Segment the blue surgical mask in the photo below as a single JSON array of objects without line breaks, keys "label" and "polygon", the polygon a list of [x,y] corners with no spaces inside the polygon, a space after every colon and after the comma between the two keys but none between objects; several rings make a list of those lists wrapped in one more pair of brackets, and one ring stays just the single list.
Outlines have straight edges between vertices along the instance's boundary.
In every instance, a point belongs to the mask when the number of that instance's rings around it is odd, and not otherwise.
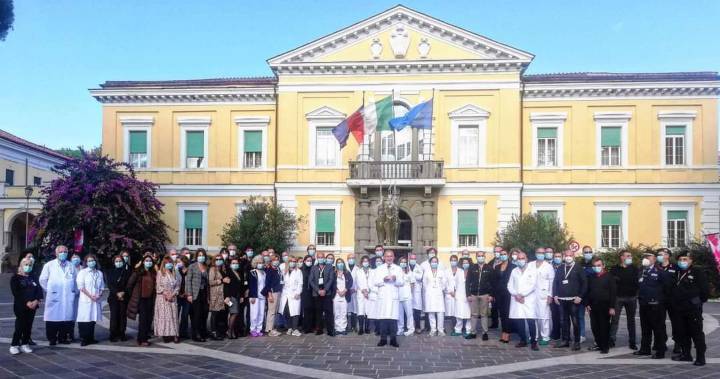
[{"label": "blue surgical mask", "polygon": [[625,265],[629,265],[628,266],[632,265],[633,261],[632,258],[626,258],[624,261]]},{"label": "blue surgical mask", "polygon": [[168,270],[172,270],[174,266],[173,265],[171,262],[167,262],[169,263],[165,263],[165,269]]},{"label": "blue surgical mask", "polygon": [[231,269],[237,271],[240,267],[241,266],[237,263],[232,263],[231,265]]},{"label": "blue surgical mask", "polygon": [[324,258],[318,258],[317,261],[319,265],[324,265],[326,263],[326,259]]},{"label": "blue surgical mask", "polygon": [[117,261],[114,263],[115,267],[119,269],[124,267],[124,262],[118,261]]},{"label": "blue surgical mask", "polygon": [[326,264],[331,265],[333,265],[335,261],[334,258],[326,258]]},{"label": "blue surgical mask", "polygon": [[662,255],[658,255],[656,258],[657,263],[658,263],[662,264],[664,261],[664,256]]},{"label": "blue surgical mask", "polygon": [[553,259],[553,254],[551,253],[545,253],[545,259],[548,261],[552,261]]},{"label": "blue surgical mask", "polygon": [[383,251],[381,250],[376,250],[375,252],[375,256],[378,257],[384,256],[383,255]]},{"label": "blue surgical mask", "polygon": [[409,262],[410,265],[415,266],[416,264],[416,259],[410,259]]},{"label": "blue surgical mask", "polygon": [[72,264],[76,266],[80,265],[81,261],[82,260],[78,257],[73,257],[71,260]]},{"label": "blue surgical mask", "polygon": [[215,265],[219,267],[222,266],[223,266],[224,262],[222,259],[219,259],[215,261]]},{"label": "blue surgical mask", "polygon": [[197,257],[197,261],[200,263],[205,263],[206,259],[207,258],[203,255],[204,256],[199,256]]},{"label": "blue surgical mask", "polygon": [[248,250],[247,252],[246,250],[246,255],[248,258],[252,258],[254,255],[254,251],[252,250]]},{"label": "blue surgical mask", "polygon": [[289,262],[288,265],[289,268],[295,268],[296,266],[296,262]]},{"label": "blue surgical mask", "polygon": [[430,263],[431,268],[436,269],[437,269],[438,265],[438,263],[437,262],[434,262]]},{"label": "blue surgical mask", "polygon": [[58,259],[62,262],[66,261],[67,259],[67,252],[61,252],[59,253],[58,254]]},{"label": "blue surgical mask", "polygon": [[562,263],[562,259],[559,257],[554,257],[553,259],[553,263],[556,265],[558,265]]},{"label": "blue surgical mask", "polygon": [[366,262],[362,262],[362,267],[367,268],[370,266],[369,262],[365,261]]},{"label": "blue surgical mask", "polygon": [[314,257],[316,253],[316,250],[314,249],[309,249],[308,251],[308,255],[312,257]]},{"label": "blue surgical mask", "polygon": [[515,262],[518,267],[523,268],[526,264],[527,263],[526,260],[522,259],[524,260],[516,260]]},{"label": "blue surgical mask", "polygon": [[144,266],[146,269],[150,269],[153,265],[153,262],[151,261],[144,261]]},{"label": "blue surgical mask", "polygon": [[469,263],[463,263],[462,268],[465,270],[469,269],[470,265]]},{"label": "blue surgical mask", "polygon": [[458,262],[453,260],[451,261],[450,262],[450,266],[454,268],[455,267],[457,267],[458,263]]},{"label": "blue surgical mask", "polygon": [[384,263],[383,262],[382,260],[376,260],[376,267],[380,266]]},{"label": "blue surgical mask", "polygon": [[269,263],[271,259],[270,256],[263,256],[263,262],[265,263]]},{"label": "blue surgical mask", "polygon": [[259,270],[263,270],[264,268],[264,264],[260,263],[259,262],[256,266],[256,269]]},{"label": "blue surgical mask", "polygon": [[272,264],[273,267],[278,267],[280,264],[280,262],[278,261],[273,261]]},{"label": "blue surgical mask", "polygon": [[543,253],[536,253],[535,256],[536,254],[536,259],[539,261],[543,261],[545,258],[545,254]]},{"label": "blue surgical mask", "polygon": [[91,268],[95,268],[96,266],[96,261],[92,260],[88,260],[90,261],[87,261],[87,267]]},{"label": "blue surgical mask", "polygon": [[500,260],[503,261],[503,262],[508,260],[508,256],[506,255],[500,255]]},{"label": "blue surgical mask", "polygon": [[353,265],[355,265],[355,259],[350,258],[347,262],[348,262],[348,264],[352,266]]},{"label": "blue surgical mask", "polygon": [[592,253],[583,253],[583,258],[584,256],[585,261],[590,261],[592,259],[593,255]]},{"label": "blue surgical mask", "polygon": [[597,266],[593,266],[592,268],[595,273],[601,273],[602,271],[602,267]]},{"label": "blue surgical mask", "polygon": [[337,269],[342,271],[343,269],[344,271],[344,263],[337,263],[336,268],[337,266]]},{"label": "blue surgical mask", "polygon": [[689,262],[684,261],[680,261],[676,263],[681,270],[685,270],[688,269],[689,265]]},{"label": "blue surgical mask", "polygon": [[284,262],[288,262],[289,260],[289,256],[282,256],[283,263]]},{"label": "blue surgical mask", "polygon": [[23,272],[25,273],[29,273],[31,272],[33,268],[32,269],[32,265],[26,265],[24,266],[23,267]]},{"label": "blue surgical mask", "polygon": [[480,256],[476,258],[478,259],[477,260],[478,264],[483,264],[485,263],[485,259],[484,256]]},{"label": "blue surgical mask", "polygon": [[494,255],[496,259],[500,258],[501,254],[502,253],[496,252],[495,251]]},{"label": "blue surgical mask", "polygon": [[400,264],[399,264],[401,268],[405,269],[407,267],[407,263],[405,262],[400,262]]},{"label": "blue surgical mask", "polygon": [[124,256],[122,257],[124,262],[127,263],[129,262],[129,258],[131,257],[128,256]]},{"label": "blue surgical mask", "polygon": [[313,262],[311,261],[305,261],[305,266],[307,267],[311,267],[313,264]]}]

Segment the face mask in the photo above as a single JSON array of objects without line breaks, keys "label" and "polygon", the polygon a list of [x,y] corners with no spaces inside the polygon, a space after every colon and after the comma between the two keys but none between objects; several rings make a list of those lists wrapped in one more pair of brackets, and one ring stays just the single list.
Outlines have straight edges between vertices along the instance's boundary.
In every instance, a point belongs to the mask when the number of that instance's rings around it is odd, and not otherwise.
[{"label": "face mask", "polygon": [[177,260],[177,255],[171,255],[170,257],[173,262]]},{"label": "face mask", "polygon": [[350,258],[349,260],[348,258],[348,264],[351,266],[355,265],[355,259]]},{"label": "face mask", "polygon": [[273,267],[278,267],[280,264],[280,262],[278,261],[273,261],[272,264]]},{"label": "face mask", "polygon": [[686,270],[689,266],[689,262],[685,261],[680,261],[677,263],[679,268],[682,270]]},{"label": "face mask", "polygon": [[258,263],[256,266],[256,269],[259,270],[263,270],[264,266],[262,263]]},{"label": "face mask", "polygon": [[495,251],[494,255],[496,259],[500,258],[501,254],[502,253],[496,252]]},{"label": "face mask", "polygon": [[72,263],[76,266],[80,265],[81,261],[80,258],[76,257],[73,257],[72,259]]},{"label": "face mask", "polygon": [[205,263],[206,259],[206,257],[204,256],[198,256],[197,259],[198,262],[201,263]]},{"label": "face mask", "polygon": [[177,269],[179,270],[184,268],[184,264],[182,262],[178,262],[176,266]]},{"label": "face mask", "polygon": [[658,255],[656,258],[656,260],[657,262],[662,264],[664,261],[664,256],[662,255]]},{"label": "face mask", "polygon": [[602,271],[602,267],[597,266],[593,266],[593,271],[596,273],[601,273]]},{"label": "face mask", "polygon": [[406,262],[402,262],[399,264],[401,268],[405,269],[407,267],[407,263]]},{"label": "face mask", "polygon": [[30,265],[27,265],[23,266],[23,272],[26,273],[30,273],[32,270],[32,266]]},{"label": "face mask", "polygon": [[189,254],[185,254],[185,256],[190,262],[191,258],[191,254],[187,253]]},{"label": "face mask", "polygon": [[416,259],[411,259],[410,258],[409,263],[411,266],[415,266],[416,264]]},{"label": "face mask", "polygon": [[485,263],[485,259],[484,256],[481,256],[477,257],[477,260],[478,264],[481,264]]},{"label": "face mask", "polygon": [[120,261],[116,261],[114,264],[116,268],[123,268],[124,266],[124,262]]},{"label": "face mask", "polygon": [[543,253],[536,253],[536,259],[539,261],[541,261],[545,259],[545,254]]},{"label": "face mask", "polygon": [[370,266],[369,262],[365,261],[366,262],[362,262],[362,266],[365,268],[368,268]]},{"label": "face mask", "polygon": [[626,258],[624,261],[625,265],[632,265],[633,261],[632,258]]},{"label": "face mask", "polygon": [[231,264],[231,269],[235,271],[237,271],[239,269],[240,265],[238,263],[235,263]]},{"label": "face mask", "polygon": [[545,253],[545,259],[549,261],[552,261],[553,259],[553,254],[551,253]]},{"label": "face mask", "polygon": [[295,268],[296,266],[296,262],[289,262],[288,265],[289,268]]},{"label": "face mask", "polygon": [[229,250],[229,255],[232,257],[236,256],[236,250]]},{"label": "face mask", "polygon": [[127,263],[129,260],[129,256],[124,256],[122,257],[124,262]]},{"label": "face mask", "polygon": [[517,260],[517,256],[518,255],[514,254],[511,256],[513,261],[516,261]]},{"label": "face mask", "polygon": [[288,262],[289,260],[289,256],[282,256],[283,263],[284,262]]},{"label": "face mask", "polygon": [[429,253],[428,256],[430,258],[432,258],[436,256],[436,254],[434,253]]},{"label": "face mask", "polygon": [[564,259],[565,263],[568,264],[568,265],[573,263],[574,262],[574,258],[570,256],[566,256]]},{"label": "face mask", "polygon": [[341,271],[344,270],[344,265],[343,263],[339,263],[335,266],[337,266],[337,269]]},{"label": "face mask", "polygon": [[59,253],[58,254],[58,259],[61,261],[65,261],[67,258],[67,252],[61,252]]},{"label": "face mask", "polygon": [[248,258],[252,258],[254,256],[254,252],[252,250],[248,250],[247,252],[246,250],[246,255]]},{"label": "face mask", "polygon": [[308,255],[312,257],[314,257],[316,253],[316,250],[315,249],[312,249],[308,250]]},{"label": "face mask", "polygon": [[437,262],[433,262],[430,264],[431,268],[436,269],[437,269],[438,265],[438,263]]},{"label": "face mask", "polygon": [[500,260],[504,262],[508,260],[508,256],[506,255],[500,255]]},{"label": "face mask", "polygon": [[227,260],[226,259],[228,258],[228,254],[227,253],[223,253],[222,255],[223,259]]},{"label": "face mask", "polygon": [[383,263],[383,261],[381,260],[377,260],[376,263],[376,267],[381,266]]},{"label": "face mask", "polygon": [[592,253],[583,253],[583,256],[586,261],[590,261],[592,259],[593,255]]},{"label": "face mask", "polygon": [[455,267],[457,267],[458,263],[459,262],[452,260],[454,261],[450,261],[450,266],[454,268]]},{"label": "face mask", "polygon": [[556,257],[554,258],[553,259],[553,263],[557,265],[561,264],[562,260],[560,257]]},{"label": "face mask", "polygon": [[168,270],[172,270],[173,268],[173,264],[169,262],[165,264],[165,269]]},{"label": "face mask", "polygon": [[331,265],[333,265],[335,260],[333,259],[335,258],[326,258],[326,264]]},{"label": "face mask", "polygon": [[469,269],[470,265],[469,263],[463,263],[462,268],[463,266],[464,271],[465,270]]},{"label": "face mask", "polygon": [[460,256],[464,258],[469,258],[469,254],[464,253]]},{"label": "face mask", "polygon": [[381,257],[383,255],[383,251],[381,250],[376,250],[375,253],[376,257]]},{"label": "face mask", "polygon": [[307,267],[311,267],[313,264],[313,262],[311,261],[305,261],[305,266]]},{"label": "face mask", "polygon": [[144,267],[147,269],[149,269],[153,266],[153,262],[151,261],[145,261],[144,263]]},{"label": "face mask", "polygon": [[649,267],[651,264],[650,260],[647,258],[643,258],[642,261],[642,266],[647,267]]},{"label": "face mask", "polygon": [[215,263],[215,265],[219,267],[223,265],[224,263],[224,262],[221,258],[220,260],[216,260]]},{"label": "face mask", "polygon": [[91,268],[95,268],[96,266],[96,261],[87,261],[87,267]]},{"label": "face mask", "polygon": [[263,256],[263,262],[265,263],[269,263],[271,260],[272,259],[268,256]]},{"label": "face mask", "polygon": [[526,265],[526,261],[524,260],[517,260],[516,262],[517,266],[521,268],[525,266]]},{"label": "face mask", "polygon": [[326,263],[326,259],[324,258],[318,258],[317,261],[319,265],[324,265]]}]

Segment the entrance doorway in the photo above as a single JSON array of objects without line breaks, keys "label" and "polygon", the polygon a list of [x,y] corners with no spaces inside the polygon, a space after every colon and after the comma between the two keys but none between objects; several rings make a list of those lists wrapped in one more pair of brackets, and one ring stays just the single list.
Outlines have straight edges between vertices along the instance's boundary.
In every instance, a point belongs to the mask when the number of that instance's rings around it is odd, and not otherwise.
[{"label": "entrance doorway", "polygon": [[399,210],[398,214],[399,218],[398,237],[398,245],[403,246],[412,247],[412,220],[408,214],[404,210]]}]

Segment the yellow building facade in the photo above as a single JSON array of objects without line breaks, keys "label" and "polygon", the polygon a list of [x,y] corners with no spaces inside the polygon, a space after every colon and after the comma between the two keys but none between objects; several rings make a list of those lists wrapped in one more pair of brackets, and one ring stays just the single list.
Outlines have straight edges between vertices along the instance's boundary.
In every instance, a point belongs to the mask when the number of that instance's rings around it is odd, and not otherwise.
[{"label": "yellow building facade", "polygon": [[[579,243],[604,250],[631,242],[675,247],[720,228],[717,117],[720,76],[710,72],[625,74],[595,73],[526,75],[533,55],[399,5],[391,9],[268,60],[274,77],[160,81],[108,81],[90,92],[103,106],[103,153],[134,165],[141,176],[158,184],[173,245],[219,249],[221,228],[242,210],[242,201],[251,196],[270,197],[306,220],[297,233],[294,250],[300,252],[311,243],[326,251],[359,252],[377,243],[375,224],[379,200],[391,190],[398,195],[400,222],[398,244],[418,252],[435,245],[442,254],[464,249],[490,249],[497,233],[518,213],[539,212],[565,223]],[[399,132],[376,132],[359,144],[351,138],[342,150],[330,131],[359,107],[392,95],[395,116],[432,97],[434,106],[432,131],[406,128]]]}]

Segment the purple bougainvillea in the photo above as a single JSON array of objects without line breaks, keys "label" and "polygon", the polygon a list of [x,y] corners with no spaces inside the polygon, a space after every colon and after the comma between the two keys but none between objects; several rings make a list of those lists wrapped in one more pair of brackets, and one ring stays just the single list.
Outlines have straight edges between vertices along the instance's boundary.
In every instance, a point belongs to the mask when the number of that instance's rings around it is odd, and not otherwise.
[{"label": "purple bougainvillea", "polygon": [[72,159],[53,170],[60,176],[40,191],[44,198],[42,211],[33,223],[29,237],[35,246],[45,252],[62,243],[72,249],[75,230],[82,230],[84,237],[83,251],[108,256],[119,253],[122,248],[137,252],[141,249],[150,248],[156,250],[164,250],[164,244],[168,241],[167,226],[162,219],[163,204],[155,197],[157,186],[146,180],[139,180],[130,166],[125,163],[117,162],[109,158],[83,152],[80,159]]}]

